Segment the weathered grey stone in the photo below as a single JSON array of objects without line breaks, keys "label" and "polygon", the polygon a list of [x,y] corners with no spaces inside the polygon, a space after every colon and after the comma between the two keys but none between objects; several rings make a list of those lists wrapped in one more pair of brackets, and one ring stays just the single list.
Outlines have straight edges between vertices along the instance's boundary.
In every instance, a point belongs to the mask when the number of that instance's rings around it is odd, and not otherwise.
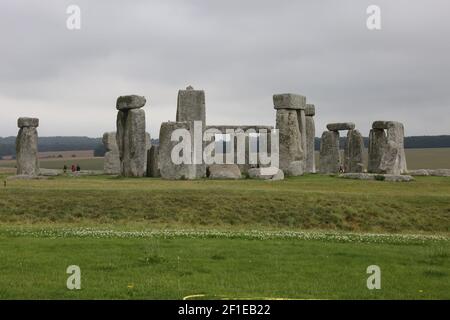
[{"label": "weathered grey stone", "polygon": [[311,104],[306,104],[305,111],[305,116],[310,117],[315,116],[315,105]]},{"label": "weathered grey stone", "polygon": [[406,157],[404,147],[404,127],[402,123],[393,121],[388,122],[387,136],[387,140],[393,142],[398,150],[397,154],[397,158],[395,162],[397,168],[393,169],[393,171],[397,171],[402,174],[407,172]]},{"label": "weathered grey stone", "polygon": [[337,173],[340,171],[341,164],[339,148],[339,135],[338,131],[324,131],[321,138],[320,151],[320,166],[319,171],[324,174]]},{"label": "weathered grey stone", "polygon": [[415,170],[410,170],[408,171],[408,175],[415,176],[430,176],[430,171],[432,171],[433,170],[422,169],[419,169]]},{"label": "weathered grey stone", "polygon": [[372,128],[375,129],[388,129],[392,122],[393,121],[374,121],[372,125]]},{"label": "weathered grey stone", "polygon": [[195,90],[190,86],[185,90],[180,90],[178,93],[177,109],[176,120],[177,122],[192,121],[202,121],[203,127],[204,128],[206,124],[205,96],[205,92],[202,90]]},{"label": "weathered grey stone", "polygon": [[121,165],[121,175],[128,177],[141,177],[145,175],[146,169],[147,138],[145,128],[145,112],[141,109],[129,109],[131,110],[120,111],[118,112],[117,121],[117,132],[116,136]]},{"label": "weathered grey stone", "polygon": [[103,136],[103,142],[106,152],[104,158],[104,174],[119,175],[121,172],[121,168],[119,152],[116,136],[116,132],[106,132]]},{"label": "weathered grey stone", "polygon": [[340,174],[339,177],[347,179],[368,180],[374,180],[390,182],[408,182],[416,180],[411,176],[407,175],[398,175],[384,174],[362,173],[343,173],[345,174]]},{"label": "weathered grey stone", "polygon": [[263,168],[252,168],[248,170],[248,174],[249,178],[254,179],[269,180],[276,181],[283,180],[284,178],[284,174],[282,170],[278,168],[274,167],[267,167]]},{"label": "weathered grey stone", "polygon": [[145,106],[146,102],[146,98],[142,96],[134,95],[129,95],[125,96],[121,96],[117,99],[116,106],[117,110],[126,111],[126,110],[135,109],[139,109]]},{"label": "weathered grey stone", "polygon": [[287,176],[300,176],[304,174],[304,169],[305,165],[303,160],[299,160],[301,161],[291,161],[288,167],[284,172],[285,172]]},{"label": "weathered grey stone", "polygon": [[149,150],[150,150],[152,146],[151,135],[148,133],[146,133],[146,147],[144,163],[145,169],[145,175],[148,176],[148,171],[147,173],[148,167],[148,156]]},{"label": "weathered grey stone", "polygon": [[16,149],[17,171],[17,175],[24,176],[39,176],[38,144],[38,135],[36,127],[29,126],[25,126],[20,128],[16,141]]},{"label": "weathered grey stone", "polygon": [[22,117],[18,119],[18,127],[21,128],[28,127],[32,127],[36,128],[39,127],[39,119],[37,118]]},{"label": "weathered grey stone", "polygon": [[399,145],[392,141],[388,141],[384,149],[383,156],[382,156],[379,168],[380,172],[383,173],[395,175],[400,175],[401,173],[399,159]]},{"label": "weathered grey stone", "polygon": [[344,168],[345,172],[363,172],[364,170],[363,158],[364,148],[364,144],[363,137],[358,130],[349,130],[347,136],[346,146],[344,154]]},{"label": "weathered grey stone", "polygon": [[382,156],[383,156],[385,147],[387,143],[387,137],[385,131],[382,129],[372,129],[369,134],[368,161],[368,172],[373,173],[381,173],[380,167]]},{"label": "weathered grey stone", "polygon": [[331,123],[327,125],[327,129],[331,131],[351,130],[355,129],[355,124],[350,122],[345,122],[347,123]]},{"label": "weathered grey stone", "polygon": [[303,171],[306,171],[306,167],[307,149],[307,140],[306,125],[306,121],[305,110],[303,109],[299,109],[298,111],[297,109],[297,114],[299,126],[300,136],[301,146],[303,154],[303,162],[304,166]]},{"label": "weathered grey stone", "polygon": [[147,176],[152,177],[159,177],[161,176],[160,172],[159,161],[159,146],[154,145],[148,150],[147,165]]},{"label": "weathered grey stone", "polygon": [[160,142],[159,149],[159,164],[161,177],[164,179],[176,180],[183,179],[193,179],[197,178],[196,165],[188,163],[175,164],[172,160],[171,154],[175,146],[179,144],[179,141],[172,141],[171,138],[172,132],[178,129],[183,129],[191,132],[191,122],[165,122],[161,124],[159,142]]},{"label": "weathered grey stone", "polygon": [[[305,154],[302,148],[301,135],[299,127],[297,114],[296,110],[278,109],[276,119],[276,127],[279,131],[279,167],[284,171],[286,175],[290,175],[295,172],[299,173],[299,169],[292,170],[288,170],[292,162],[301,162],[304,166]],[[303,175],[303,166],[301,169]],[[294,167],[299,163],[293,165]]]},{"label": "weathered grey stone", "polygon": [[62,174],[63,172],[61,170],[53,169],[48,169],[40,168],[40,172],[39,173],[41,176],[52,177],[58,176]]},{"label": "weathered grey stone", "polygon": [[404,129],[403,124],[393,121],[377,121],[373,123],[374,130],[372,128],[369,138],[369,164],[368,171],[376,173],[398,174],[402,174],[407,172],[406,158],[404,148]]},{"label": "weathered grey stone", "polygon": [[236,164],[213,164],[208,167],[208,177],[211,179],[240,179],[241,177],[241,172],[239,168]]},{"label": "weathered grey stone", "polygon": [[273,100],[275,110],[276,109],[305,109],[306,105],[306,97],[301,95],[287,93],[285,94],[277,94],[273,95]]},{"label": "weathered grey stone", "polygon": [[315,158],[315,122],[313,117],[311,116],[307,116],[306,119],[306,162],[305,160],[306,165],[305,172],[308,173],[315,173],[316,171]]},{"label": "weathered grey stone", "polygon": [[430,175],[434,176],[449,177],[450,175],[450,169],[435,169],[430,171]]}]

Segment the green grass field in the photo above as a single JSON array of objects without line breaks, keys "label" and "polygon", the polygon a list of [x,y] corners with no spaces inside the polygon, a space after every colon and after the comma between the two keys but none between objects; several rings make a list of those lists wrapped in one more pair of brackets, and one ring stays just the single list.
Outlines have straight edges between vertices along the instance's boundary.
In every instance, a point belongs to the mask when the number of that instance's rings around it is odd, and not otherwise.
[{"label": "green grass field", "polygon": [[[110,298],[180,299],[194,294],[206,299],[231,298],[335,299],[340,298],[450,299],[450,179],[439,177],[418,177],[414,183],[346,180],[327,176],[311,175],[274,182],[249,180],[237,181],[165,181],[158,179],[127,179],[103,176],[93,177],[63,177],[31,181],[8,181],[6,187],[0,188],[0,298],[10,299],[25,298],[51,299]],[[80,266],[82,271],[82,291],[69,291],[66,287],[66,267],[73,264]],[[382,273],[382,289],[373,291],[366,289],[366,267],[374,264],[380,266]],[[372,233],[384,233],[393,235],[377,236]],[[0,174],[0,179],[6,179],[6,173]]]}]

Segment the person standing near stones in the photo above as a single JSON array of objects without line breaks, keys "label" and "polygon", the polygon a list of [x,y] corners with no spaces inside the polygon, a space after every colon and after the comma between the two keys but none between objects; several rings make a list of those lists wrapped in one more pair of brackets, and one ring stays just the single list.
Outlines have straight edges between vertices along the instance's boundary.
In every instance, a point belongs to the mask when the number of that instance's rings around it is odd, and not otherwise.
[{"label": "person standing near stones", "polygon": [[73,174],[76,170],[76,168],[74,164],[72,164],[71,169],[71,170]]},{"label": "person standing near stones", "polygon": [[77,172],[80,172],[81,170],[81,168],[79,164],[77,164],[76,169]]}]

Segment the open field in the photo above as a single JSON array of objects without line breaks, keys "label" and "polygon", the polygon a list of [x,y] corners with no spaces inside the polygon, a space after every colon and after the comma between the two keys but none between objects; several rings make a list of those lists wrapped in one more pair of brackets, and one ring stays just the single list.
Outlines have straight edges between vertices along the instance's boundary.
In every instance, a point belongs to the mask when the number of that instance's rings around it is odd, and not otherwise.
[{"label": "open field", "polygon": [[[53,298],[76,299],[176,299],[199,294],[205,299],[225,298],[355,299],[450,299],[450,179],[443,177],[418,177],[415,182],[397,183],[340,179],[332,176],[308,175],[274,182],[252,180],[232,181],[167,181],[149,178],[131,179],[104,176],[66,177],[27,181],[12,180],[0,188],[0,298],[49,299]],[[68,265],[79,265],[82,271],[82,291],[69,291],[66,287]],[[379,265],[382,271],[382,290],[369,291],[366,286],[368,265]],[[0,180],[13,173],[4,169],[0,171]]]},{"label": "open field", "polygon": [[[450,148],[431,148],[427,149],[405,149],[409,169],[431,169],[450,168]],[[80,164],[83,170],[103,170],[103,158],[92,158],[88,157],[70,158],[64,159],[40,159],[41,167],[47,169],[62,169],[65,163],[69,167],[73,164]],[[0,167],[15,167],[16,164],[14,160],[0,160]],[[319,155],[316,151],[316,156],[317,166],[319,161]],[[365,157],[365,161],[367,165],[367,151],[366,149]]]},{"label": "open field", "polygon": [[[103,157],[98,157],[92,158],[91,156],[86,158],[73,158],[61,159],[57,158],[53,159],[40,159],[40,164],[41,168],[50,169],[62,169],[65,164],[68,168],[70,168],[72,164],[79,164],[83,170],[103,170]],[[0,168],[13,168],[17,165],[15,160],[0,160]]]}]

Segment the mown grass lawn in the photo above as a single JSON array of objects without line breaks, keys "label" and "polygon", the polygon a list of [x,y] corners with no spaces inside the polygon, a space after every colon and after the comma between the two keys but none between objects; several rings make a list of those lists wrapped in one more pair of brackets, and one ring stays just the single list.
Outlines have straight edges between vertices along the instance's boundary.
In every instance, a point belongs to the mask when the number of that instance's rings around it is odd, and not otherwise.
[{"label": "mown grass lawn", "polygon": [[[450,241],[437,241],[390,243],[376,243],[346,242],[288,239],[272,239],[258,240],[220,237],[202,238],[176,236],[169,238],[159,237],[129,238],[125,237],[65,236],[48,237],[25,234],[19,235],[3,230],[0,234],[0,299],[181,299],[188,296],[202,294],[204,299],[275,299],[450,299]],[[70,291],[66,287],[66,268],[70,265],[78,265],[81,269],[81,290]],[[378,265],[381,269],[381,290],[368,290],[366,285],[367,277],[366,270],[369,265]]]}]

